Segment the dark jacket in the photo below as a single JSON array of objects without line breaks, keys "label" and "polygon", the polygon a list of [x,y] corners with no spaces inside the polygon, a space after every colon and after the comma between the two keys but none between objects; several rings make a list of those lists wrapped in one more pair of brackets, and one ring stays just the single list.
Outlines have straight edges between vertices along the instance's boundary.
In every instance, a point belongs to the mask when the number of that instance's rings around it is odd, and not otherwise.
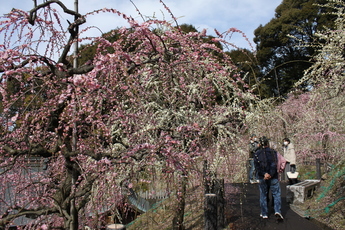
[{"label": "dark jacket", "polygon": [[265,174],[266,173],[270,174],[272,179],[273,178],[278,179],[277,166],[277,155],[276,151],[267,147],[265,148],[259,149],[255,154],[254,158],[254,162],[256,170],[257,170],[259,179],[263,179]]}]

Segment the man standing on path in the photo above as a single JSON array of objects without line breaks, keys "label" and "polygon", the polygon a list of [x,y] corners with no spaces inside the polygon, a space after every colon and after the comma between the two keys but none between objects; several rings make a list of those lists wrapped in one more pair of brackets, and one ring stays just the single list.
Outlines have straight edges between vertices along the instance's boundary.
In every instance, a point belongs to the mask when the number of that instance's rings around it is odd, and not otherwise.
[{"label": "man standing on path", "polygon": [[257,173],[255,169],[254,160],[254,156],[255,152],[259,149],[259,145],[258,140],[256,136],[256,134],[252,134],[250,138],[249,149],[249,179],[251,184],[256,183],[258,182]]},{"label": "man standing on path", "polygon": [[261,213],[260,216],[265,219],[269,218],[268,217],[268,212],[267,195],[270,188],[273,198],[275,215],[278,220],[283,220],[283,216],[281,214],[281,193],[280,184],[278,179],[277,164],[277,152],[269,148],[269,140],[265,137],[260,138],[260,139],[260,145],[263,147],[257,151],[254,156],[254,161],[255,167],[257,171],[259,180],[260,202]]}]

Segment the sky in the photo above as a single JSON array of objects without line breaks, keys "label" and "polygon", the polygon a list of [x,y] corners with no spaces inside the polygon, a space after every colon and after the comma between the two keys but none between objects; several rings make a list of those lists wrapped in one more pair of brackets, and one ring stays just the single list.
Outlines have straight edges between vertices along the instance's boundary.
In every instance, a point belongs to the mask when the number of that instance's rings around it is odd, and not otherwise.
[{"label": "sky", "polygon": [[[192,24],[199,32],[207,28],[207,34],[215,36],[214,29],[216,29],[221,33],[225,32],[232,27],[242,31],[252,43],[253,46],[254,31],[258,26],[267,24],[274,16],[276,7],[281,4],[282,0],[164,0],[164,2],[170,9],[176,18],[179,24]],[[159,19],[164,19],[171,20],[171,17],[159,0],[132,0],[135,6],[128,0],[78,0],[79,9],[79,13],[85,14],[96,9],[109,8],[115,9],[130,16],[141,22],[141,18],[136,10],[135,5],[143,15],[149,17],[154,16]],[[107,32],[113,29],[128,25],[121,17],[110,14],[99,14],[87,18],[86,26],[97,26],[97,29],[93,29],[88,32],[93,36],[100,36],[100,31]],[[2,0],[0,10],[0,15],[7,13],[13,8],[17,8],[28,11],[33,7],[33,0]],[[250,49],[249,45],[240,34],[231,36],[230,42],[241,48],[246,48]],[[68,8],[73,9],[75,0],[61,0]],[[46,0],[37,0],[38,4]],[[65,19],[69,17],[62,14]]]}]

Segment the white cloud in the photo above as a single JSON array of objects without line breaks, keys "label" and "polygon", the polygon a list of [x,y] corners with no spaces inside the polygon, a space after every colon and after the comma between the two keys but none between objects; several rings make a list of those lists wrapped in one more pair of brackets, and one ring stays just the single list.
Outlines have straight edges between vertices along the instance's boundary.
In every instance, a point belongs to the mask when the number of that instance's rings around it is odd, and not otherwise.
[{"label": "white cloud", "polygon": [[[253,32],[260,24],[266,24],[270,19],[274,17],[275,9],[281,2],[281,0],[164,0],[165,4],[170,8],[175,17],[177,17],[179,24],[187,23],[193,25],[200,31],[205,28],[208,29],[208,34],[214,35],[213,29],[224,32],[230,28],[234,27],[244,32],[251,41],[254,37]],[[128,0],[79,0],[79,12],[82,14],[98,9],[107,8],[113,8],[133,17],[138,21],[142,21],[135,8],[132,3]],[[99,14],[88,18],[87,25],[89,26],[93,25],[98,27],[103,32],[107,32],[115,28],[128,25],[122,18],[109,14]],[[155,16],[160,19],[164,18],[170,20],[171,17],[158,0],[132,0],[144,16]],[[33,1],[25,0],[12,0],[2,2],[0,10],[1,15],[8,12],[13,8],[20,8],[27,11],[33,6]],[[248,48],[247,44],[241,36],[233,36],[231,42],[241,47]],[[62,0],[69,8],[74,9],[74,0]],[[90,31],[95,34],[100,33],[98,29],[94,29]],[[44,0],[38,0],[39,4]],[[66,20],[70,16],[64,16]]]}]

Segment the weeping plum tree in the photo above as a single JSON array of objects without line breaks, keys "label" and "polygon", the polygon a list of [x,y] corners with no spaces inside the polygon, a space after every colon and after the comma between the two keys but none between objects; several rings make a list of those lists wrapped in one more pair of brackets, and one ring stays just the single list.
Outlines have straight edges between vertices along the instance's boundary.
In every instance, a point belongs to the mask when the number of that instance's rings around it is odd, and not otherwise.
[{"label": "weeping plum tree", "polygon": [[[243,108],[253,99],[228,56],[214,44],[204,43],[205,32],[181,32],[173,15],[166,6],[162,3],[172,17],[174,24],[156,19],[139,23],[114,9],[102,9],[83,15],[69,9],[60,1],[52,0],[36,6],[29,13],[15,8],[2,18],[0,24],[1,38],[0,53],[1,91],[0,188],[0,226],[5,229],[17,218],[24,216],[33,218],[26,228],[48,227],[52,228],[77,229],[84,226],[97,227],[98,214],[117,207],[123,203],[123,197],[126,193],[124,186],[133,183],[136,173],[156,164],[164,165],[164,173],[178,172],[186,179],[192,174],[196,160],[211,158],[228,148],[234,142],[242,124]],[[87,18],[102,13],[110,13],[121,17],[128,22],[128,28],[121,28],[116,31],[117,39],[111,42],[102,36],[91,38],[82,35],[87,29],[78,32],[79,26],[86,24]],[[73,66],[72,46],[76,39],[98,45],[93,58],[81,66]],[[65,27],[58,12],[61,8],[73,20]],[[33,160],[47,162],[47,170],[33,170]],[[228,43],[224,38],[215,38],[215,42]],[[183,219],[177,219],[178,227],[182,227]]]}]

